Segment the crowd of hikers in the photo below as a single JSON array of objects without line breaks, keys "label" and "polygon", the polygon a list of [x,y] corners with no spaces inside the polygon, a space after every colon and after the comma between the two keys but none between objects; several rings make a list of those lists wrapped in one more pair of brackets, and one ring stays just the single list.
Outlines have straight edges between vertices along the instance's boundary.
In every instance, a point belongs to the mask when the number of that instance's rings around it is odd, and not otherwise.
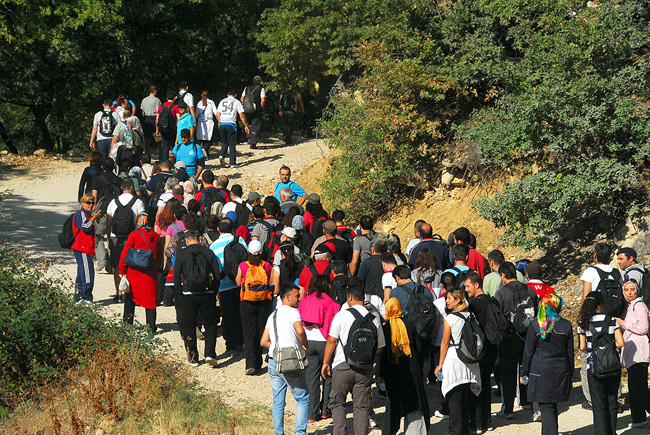
[{"label": "crowd of hikers", "polygon": [[[273,194],[246,193],[224,175],[215,176],[202,159],[174,151],[152,164],[147,152],[113,157],[95,150],[82,177],[79,195],[81,208],[67,220],[60,237],[61,246],[72,249],[78,264],[74,299],[92,303],[95,269],[114,274],[115,301],[124,303],[123,321],[132,324],[136,305],[145,309],[147,325],[156,333],[156,306],[174,306],[189,365],[196,367],[202,362],[218,370],[216,343],[219,322],[227,355],[244,354],[246,375],[259,374],[266,360],[273,394],[273,421],[276,435],[284,434],[285,395],[288,388],[297,402],[296,434],[306,434],[308,423],[332,418],[333,434],[346,434],[346,397],[352,392],[354,434],[364,435],[375,422],[374,406],[385,403],[382,433],[395,435],[402,424],[406,434],[427,434],[432,417],[448,419],[451,434],[479,434],[493,429],[492,376],[503,405],[495,417],[512,421],[516,407],[530,409],[532,421],[540,421],[542,435],[558,434],[558,403],[570,400],[574,367],[574,325],[578,336],[584,406],[593,410],[595,434],[615,434],[620,405],[621,369],[627,369],[632,427],[646,427],[650,403],[648,387],[650,278],[631,247],[623,247],[615,254],[621,271],[610,266],[612,247],[600,242],[594,248],[594,264],[582,273],[583,293],[577,326],[561,316],[564,299],[543,281],[543,268],[539,261],[508,262],[500,250],[489,251],[487,258],[476,250],[476,239],[467,228],[458,228],[445,238],[435,234],[431,224],[418,219],[414,225],[414,237],[403,250],[398,235],[376,232],[373,217],[365,215],[349,228],[344,211],[326,212],[317,193],[309,194],[291,179],[291,169],[283,165]],[[190,143],[195,134],[187,129],[180,129],[176,143]],[[426,388],[436,388],[436,407],[429,403]],[[203,360],[196,341],[204,340]]]}]

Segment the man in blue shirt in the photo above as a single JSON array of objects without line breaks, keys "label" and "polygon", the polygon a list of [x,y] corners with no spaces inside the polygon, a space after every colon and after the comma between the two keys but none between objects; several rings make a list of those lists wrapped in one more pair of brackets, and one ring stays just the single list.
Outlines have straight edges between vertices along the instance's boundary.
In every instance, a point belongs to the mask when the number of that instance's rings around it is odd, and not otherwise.
[{"label": "man in blue shirt", "polygon": [[177,106],[180,114],[180,118],[177,122],[177,135],[176,144],[181,144],[181,134],[180,134],[183,129],[188,129],[190,132],[190,138],[194,138],[195,124],[195,118],[189,113],[187,104],[182,100],[177,102]]},{"label": "man in blue shirt", "polygon": [[281,202],[280,191],[282,188],[287,187],[293,191],[294,195],[290,200],[295,201],[298,205],[303,206],[307,198],[307,194],[296,182],[290,181],[291,173],[291,169],[284,165],[280,169],[279,173],[281,181],[276,184],[274,196]]},{"label": "man in blue shirt", "polygon": [[174,147],[171,153],[175,158],[177,162],[182,160],[185,164],[187,174],[191,177],[199,178],[205,166],[205,159],[201,147],[192,142],[191,137],[191,133],[189,129],[182,129],[180,132],[181,142]]}]

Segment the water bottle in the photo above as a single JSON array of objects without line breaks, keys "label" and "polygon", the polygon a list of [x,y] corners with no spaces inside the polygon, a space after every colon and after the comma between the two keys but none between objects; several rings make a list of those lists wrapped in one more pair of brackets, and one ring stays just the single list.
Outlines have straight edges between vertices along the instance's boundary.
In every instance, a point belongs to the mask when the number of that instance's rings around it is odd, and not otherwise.
[{"label": "water bottle", "polygon": [[529,377],[527,376],[523,376],[522,379],[523,381],[523,385],[528,385],[529,379]]},{"label": "water bottle", "polygon": [[437,375],[437,380],[440,382],[444,381],[443,380],[443,375],[442,370],[440,370]]}]

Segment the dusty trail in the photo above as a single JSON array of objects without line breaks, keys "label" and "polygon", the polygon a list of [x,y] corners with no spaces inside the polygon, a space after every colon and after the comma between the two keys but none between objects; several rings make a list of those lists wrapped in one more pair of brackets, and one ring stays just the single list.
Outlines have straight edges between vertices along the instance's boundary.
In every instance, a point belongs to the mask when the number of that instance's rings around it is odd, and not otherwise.
[{"label": "dusty trail", "polygon": [[[5,156],[0,158],[0,192],[8,193],[2,204],[0,224],[0,239],[25,250],[37,259],[54,263],[57,271],[74,279],[76,264],[71,253],[62,251],[58,244],[57,236],[66,217],[78,209],[77,194],[79,178],[87,163],[62,160],[27,158],[21,162]],[[216,173],[229,175],[232,184],[242,184],[245,194],[253,189],[264,195],[272,193],[280,165],[285,164],[293,169],[292,178],[299,182],[301,174],[327,150],[323,142],[311,140],[287,146],[277,142],[268,142],[257,150],[249,150],[247,145],[239,144],[238,169],[220,169],[217,159],[209,160],[207,166]],[[272,433],[270,414],[272,399],[268,375],[245,376],[243,356],[225,357],[225,343],[220,337],[217,342],[218,368],[212,369],[206,364],[192,370],[201,384],[208,389],[219,393],[226,402],[233,406],[252,405],[261,406],[268,414],[269,427],[261,428],[259,433]],[[574,401],[561,405],[560,428],[563,434],[588,435],[593,434],[592,413],[580,407],[579,377],[575,377]],[[172,358],[182,362],[185,358],[181,339],[177,329],[174,307],[158,307],[157,318],[161,337],[170,344]],[[541,423],[530,423],[530,410],[518,410],[513,421],[507,421],[493,416],[494,434],[532,434],[541,432]],[[103,272],[97,273],[94,291],[95,302],[109,316],[121,316],[122,305],[113,303],[111,296],[114,292],[112,277]],[[331,420],[309,425],[309,433],[318,434],[332,433]],[[431,417],[431,433],[442,434],[447,433],[448,421]],[[292,428],[296,402],[287,397],[287,434]],[[629,410],[619,416],[619,429],[631,422]],[[373,402],[382,406],[376,409],[378,423],[383,419],[383,398]],[[617,433],[634,434],[649,433],[647,429],[621,430]],[[427,386],[431,403],[437,403],[435,388]],[[144,324],[144,310],[136,309],[136,320]],[[499,410],[500,404],[495,396],[492,407],[493,413]],[[202,346],[199,342],[199,351],[202,356]],[[380,434],[376,428],[372,433]]]}]

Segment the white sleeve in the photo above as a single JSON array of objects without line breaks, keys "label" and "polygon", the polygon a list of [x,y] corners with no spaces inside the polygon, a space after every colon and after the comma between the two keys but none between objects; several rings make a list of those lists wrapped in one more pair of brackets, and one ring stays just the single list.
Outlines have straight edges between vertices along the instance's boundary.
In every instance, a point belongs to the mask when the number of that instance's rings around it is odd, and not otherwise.
[{"label": "white sleeve", "polygon": [[194,107],[194,101],[193,96],[191,93],[187,92],[186,93],[183,98],[183,99],[188,106],[189,107]]},{"label": "white sleeve", "polygon": [[339,339],[341,331],[340,332],[341,326],[342,318],[345,312],[341,311],[335,315],[332,321],[330,328],[329,335],[334,338]]},{"label": "white sleeve", "polygon": [[378,330],[378,348],[382,348],[386,346],[383,330],[381,324],[377,318],[375,318],[374,323]]},{"label": "white sleeve", "polygon": [[239,113],[243,113],[244,111],[242,103],[238,100],[237,99],[235,103],[235,107],[236,117]]},{"label": "white sleeve", "polygon": [[102,115],[101,112],[97,112],[94,117],[93,120],[93,125],[99,125],[101,118]]},{"label": "white sleeve", "polygon": [[145,209],[143,201],[139,199],[138,198],[134,204],[134,206],[136,213],[136,218],[141,214],[146,212]]},{"label": "white sleeve", "polygon": [[117,207],[115,200],[114,198],[109,204],[107,208],[107,215],[113,215]]},{"label": "white sleeve", "polygon": [[266,97],[265,90],[264,88],[261,89],[260,98],[264,98]]},{"label": "white sleeve", "polygon": [[244,90],[243,90],[241,95],[242,97],[246,95],[246,88],[245,86]]},{"label": "white sleeve", "polygon": [[597,271],[595,271],[593,267],[588,267],[583,273],[580,278],[580,281],[585,282],[593,282],[595,273],[597,276]]}]

